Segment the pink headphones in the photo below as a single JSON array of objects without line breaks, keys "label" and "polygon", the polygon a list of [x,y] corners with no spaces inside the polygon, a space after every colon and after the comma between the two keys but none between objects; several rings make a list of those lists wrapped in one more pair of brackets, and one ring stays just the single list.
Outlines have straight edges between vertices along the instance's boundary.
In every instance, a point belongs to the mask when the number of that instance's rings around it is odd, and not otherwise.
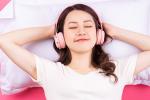
[{"label": "pink headphones", "polygon": [[[56,47],[60,49],[65,48],[66,44],[63,36],[63,33],[61,32],[57,33],[57,31],[55,35],[54,34],[54,39],[56,46]],[[105,33],[103,30],[102,23],[102,21],[100,21],[101,25],[100,23],[101,29],[98,29],[97,34],[97,40],[96,44],[99,45],[103,44],[104,43]],[[55,27],[55,32],[56,30],[56,25]]]}]

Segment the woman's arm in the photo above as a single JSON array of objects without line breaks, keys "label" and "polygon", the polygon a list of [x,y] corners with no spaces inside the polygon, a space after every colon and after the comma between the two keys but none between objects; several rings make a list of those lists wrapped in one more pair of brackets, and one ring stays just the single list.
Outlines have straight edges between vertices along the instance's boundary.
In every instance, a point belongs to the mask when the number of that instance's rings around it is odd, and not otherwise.
[{"label": "woman's arm", "polygon": [[3,50],[8,57],[17,65],[22,69],[32,76],[32,77],[36,79],[36,73],[35,60],[34,55],[22,47],[20,46],[25,44],[31,42],[32,42],[43,39],[47,39],[53,36],[54,32],[54,27],[52,26],[48,26],[46,27],[38,27],[23,29],[11,32],[1,35],[0,36],[0,49]]},{"label": "woman's arm", "polygon": [[146,35],[144,35],[131,31],[120,28],[106,23],[104,23],[103,26],[104,26],[104,30],[111,36],[112,36],[112,38],[123,41],[135,46],[136,47],[142,51],[139,55],[137,61],[135,72],[135,74],[139,73],[140,72],[146,68],[150,66],[150,36]]},{"label": "woman's arm", "polygon": [[27,43],[32,42],[39,40],[46,39],[53,37],[54,31],[54,25],[51,25],[51,26],[35,27],[27,28],[14,31],[6,33],[5,33],[2,35],[0,35],[0,38],[2,38],[10,41],[19,45],[23,45]]}]

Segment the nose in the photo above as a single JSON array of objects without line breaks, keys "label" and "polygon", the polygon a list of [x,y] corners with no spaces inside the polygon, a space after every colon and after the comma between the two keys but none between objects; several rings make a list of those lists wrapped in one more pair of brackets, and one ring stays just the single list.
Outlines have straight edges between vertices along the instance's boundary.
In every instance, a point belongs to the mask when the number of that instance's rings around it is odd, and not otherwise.
[{"label": "nose", "polygon": [[78,29],[77,35],[86,35],[86,33],[84,29],[84,27],[79,27],[79,31]]}]

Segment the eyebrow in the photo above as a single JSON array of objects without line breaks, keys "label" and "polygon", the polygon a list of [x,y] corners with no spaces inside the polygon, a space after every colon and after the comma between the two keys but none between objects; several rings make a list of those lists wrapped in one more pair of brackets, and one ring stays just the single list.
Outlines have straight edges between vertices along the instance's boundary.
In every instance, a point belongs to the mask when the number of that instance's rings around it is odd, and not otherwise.
[{"label": "eyebrow", "polygon": [[90,20],[86,20],[83,22],[93,22]]},{"label": "eyebrow", "polygon": [[[74,24],[78,24],[76,23],[78,22],[72,21],[67,24],[69,24],[73,23]],[[90,20],[87,20],[83,21],[84,23],[89,22],[93,22]]]}]

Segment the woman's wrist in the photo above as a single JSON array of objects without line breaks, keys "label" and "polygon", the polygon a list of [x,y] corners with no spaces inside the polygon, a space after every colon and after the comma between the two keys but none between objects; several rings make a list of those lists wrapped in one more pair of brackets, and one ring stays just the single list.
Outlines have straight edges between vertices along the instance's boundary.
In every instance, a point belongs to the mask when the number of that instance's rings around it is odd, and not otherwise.
[{"label": "woman's wrist", "polygon": [[123,33],[124,35],[127,31],[123,29],[119,28],[116,28],[114,32],[112,34],[112,38],[117,40],[121,40]]},{"label": "woman's wrist", "polygon": [[55,25],[53,24],[49,27],[48,32],[49,36],[52,38],[53,37],[55,33],[54,34],[55,30]]},{"label": "woman's wrist", "polygon": [[114,39],[120,40],[123,34],[127,32],[127,30],[117,27],[113,25],[107,23],[103,23],[104,29],[105,32]]}]

